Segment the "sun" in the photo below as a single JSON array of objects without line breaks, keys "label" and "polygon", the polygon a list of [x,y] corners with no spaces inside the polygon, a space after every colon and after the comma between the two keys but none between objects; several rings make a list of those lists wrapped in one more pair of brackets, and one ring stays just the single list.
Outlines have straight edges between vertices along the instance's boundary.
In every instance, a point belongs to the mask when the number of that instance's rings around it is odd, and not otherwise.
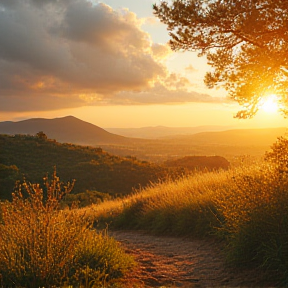
[{"label": "sun", "polygon": [[263,98],[262,99],[259,104],[259,109],[267,113],[275,113],[279,111],[278,99],[277,95],[273,94],[270,94],[270,95]]}]

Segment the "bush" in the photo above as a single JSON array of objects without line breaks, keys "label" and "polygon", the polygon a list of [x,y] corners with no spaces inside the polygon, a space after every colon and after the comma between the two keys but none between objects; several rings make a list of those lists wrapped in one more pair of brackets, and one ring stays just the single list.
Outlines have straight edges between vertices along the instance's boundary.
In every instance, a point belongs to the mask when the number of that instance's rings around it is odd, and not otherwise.
[{"label": "bush", "polygon": [[106,282],[113,283],[113,280],[121,278],[134,264],[134,263],[131,257],[127,257],[114,239],[109,237],[105,231],[97,235],[94,231],[89,230],[81,240],[78,246],[75,258],[75,265],[72,272],[72,279],[75,284],[80,283],[86,287],[91,287],[86,284],[97,286],[101,283],[105,287]]},{"label": "bush", "polygon": [[[0,278],[2,287],[27,287],[31,288],[59,286],[65,284],[75,283],[76,278],[79,284],[84,281],[86,276],[81,271],[93,270],[101,273],[101,277],[97,277],[97,282],[120,277],[127,267],[132,265],[131,259],[122,252],[115,241],[107,236],[104,239],[102,234],[98,234],[95,230],[91,230],[92,223],[83,216],[79,216],[76,209],[59,210],[59,203],[63,196],[71,191],[74,183],[69,183],[65,186],[60,182],[55,170],[51,181],[45,177],[45,184],[48,196],[44,197],[43,191],[38,184],[32,184],[25,182],[18,186],[18,190],[14,192],[12,202],[1,202],[2,223],[0,225]],[[114,255],[120,259],[113,259]],[[114,264],[116,261],[119,265]]]},{"label": "bush", "polygon": [[61,206],[65,207],[67,206],[71,207],[73,204],[77,203],[77,207],[81,208],[94,204],[99,204],[106,200],[106,201],[111,199],[113,197],[106,193],[96,191],[92,191],[86,190],[86,192],[79,193],[75,194],[70,194],[68,195],[64,198]]},{"label": "bush", "polygon": [[19,169],[14,165],[7,166],[2,164],[0,164],[0,188],[1,186],[0,195],[0,200],[12,200],[11,193],[12,192],[15,185],[16,180],[19,179],[20,173],[19,174]]},{"label": "bush", "polygon": [[287,140],[280,139],[277,143],[272,146],[272,151],[266,154],[266,161],[263,165],[248,169],[248,168],[234,174],[229,185],[216,200],[219,211],[224,216],[223,227],[227,232],[229,260],[235,263],[243,265],[256,265],[268,270],[270,274],[288,284],[288,198],[287,155]]}]

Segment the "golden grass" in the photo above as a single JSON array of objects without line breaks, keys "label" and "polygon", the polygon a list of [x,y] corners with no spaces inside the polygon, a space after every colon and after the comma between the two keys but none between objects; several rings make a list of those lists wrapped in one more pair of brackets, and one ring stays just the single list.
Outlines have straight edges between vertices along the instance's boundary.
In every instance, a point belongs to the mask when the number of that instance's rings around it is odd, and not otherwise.
[{"label": "golden grass", "polygon": [[219,237],[227,242],[227,259],[238,265],[258,265],[277,272],[278,278],[288,282],[288,174],[282,175],[274,164],[267,162],[240,167],[226,171],[198,174],[185,177],[176,181],[170,181],[154,184],[149,187],[123,199],[119,199],[88,207],[77,212],[92,219],[99,224],[107,223],[113,228],[138,229],[144,229],[158,234],[191,235],[195,237]]},{"label": "golden grass", "polygon": [[[198,231],[200,236],[212,232],[213,226],[219,226],[219,225],[213,201],[213,198],[218,190],[228,184],[229,180],[229,172],[221,172],[197,174],[182,178],[176,181],[169,181],[153,184],[148,188],[138,191],[133,194],[122,199],[111,200],[98,205],[93,205],[79,210],[78,213],[83,214],[97,222],[106,223],[120,227],[146,229],[161,233],[166,233],[187,234],[187,230],[194,233]],[[201,226],[197,221],[203,222],[208,221],[211,229],[207,232],[207,227],[204,227],[206,231],[203,230]]]}]

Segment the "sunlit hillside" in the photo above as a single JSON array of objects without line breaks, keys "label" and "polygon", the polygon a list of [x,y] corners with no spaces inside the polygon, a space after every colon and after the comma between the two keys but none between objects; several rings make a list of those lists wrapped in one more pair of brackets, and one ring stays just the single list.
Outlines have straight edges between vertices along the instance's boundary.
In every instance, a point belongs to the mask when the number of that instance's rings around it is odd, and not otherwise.
[{"label": "sunlit hillside", "polygon": [[[4,244],[0,248],[7,246],[6,240],[11,238],[14,242],[11,252],[19,254],[19,248],[18,237],[25,244],[32,237],[39,246],[45,238],[49,240],[45,235],[53,235],[66,242],[65,234],[76,237],[74,226],[69,225],[72,218],[74,223],[86,223],[100,231],[104,228],[113,229],[132,229],[145,231],[159,235],[187,236],[199,239],[206,238],[221,242],[225,247],[224,251],[229,264],[238,267],[244,266],[261,269],[278,285],[288,285],[288,267],[287,263],[288,253],[288,195],[287,164],[288,140],[282,137],[278,139],[264,156],[264,160],[250,165],[245,165],[215,172],[190,174],[176,179],[167,179],[147,186],[121,198],[104,200],[104,202],[82,208],[72,207],[72,209],[60,210],[61,205],[54,206],[54,196],[49,201],[49,194],[58,195],[71,188],[68,182],[65,189],[53,194],[54,189],[61,186],[51,184],[47,185],[48,200],[43,202],[43,193],[39,185],[31,185],[24,181],[22,188],[28,187],[31,200],[24,200],[22,192],[17,190],[12,202],[5,202],[1,203],[0,215],[2,232],[0,239]],[[127,260],[114,242],[87,230],[88,238],[79,232],[81,236],[75,245],[73,252],[77,255],[79,261],[91,253],[96,253],[100,256],[102,251],[109,254],[109,263],[113,263],[113,269],[126,269],[132,265],[131,260]],[[33,148],[34,152],[40,147],[40,151],[45,151],[46,145],[61,145],[63,154],[68,152],[67,147],[81,151],[85,148],[56,143],[45,138],[42,133],[35,136],[16,136],[23,140],[30,137],[32,142],[22,142],[30,148],[32,143],[37,143]],[[22,269],[18,262],[14,264],[8,259],[0,268],[13,274],[14,267]],[[52,274],[54,278],[61,274],[62,262],[57,264],[59,269]],[[28,252],[39,254],[37,248],[28,246]],[[124,258],[120,268],[116,260],[119,254]],[[29,232],[22,233],[22,223],[26,225]],[[54,223],[61,223],[61,230],[54,229]],[[92,264],[97,268],[102,263],[99,259]],[[34,236],[36,232],[40,235],[39,241]],[[94,148],[85,147],[92,154]],[[37,281],[44,281],[40,273]],[[68,259],[65,263],[69,272],[69,263]],[[100,155],[104,156],[103,151],[97,150]],[[83,276],[77,274],[78,279],[83,279]],[[106,244],[113,252],[106,250]],[[125,274],[118,272],[117,277]],[[15,218],[24,220],[15,222]],[[94,251],[93,245],[99,249]],[[32,267],[36,271],[37,265]],[[55,181],[60,181],[56,176]],[[132,178],[129,176],[125,181]],[[53,212],[55,207],[57,213]],[[55,241],[51,244],[56,245]]]},{"label": "sunlit hillside", "polygon": [[100,228],[102,223],[110,223],[110,228],[133,229],[145,230],[158,234],[181,235],[189,235],[195,237],[213,237],[224,240],[226,244],[227,259],[237,265],[249,265],[266,269],[271,277],[275,277],[281,282],[288,284],[288,267],[287,263],[288,253],[288,232],[287,228],[288,214],[288,202],[287,161],[280,157],[288,151],[288,141],[282,138],[273,146],[273,150],[266,154],[265,162],[247,166],[239,167],[226,171],[201,174],[185,177],[176,181],[170,181],[153,185],[121,200],[109,201],[79,210],[78,213],[91,217]]}]

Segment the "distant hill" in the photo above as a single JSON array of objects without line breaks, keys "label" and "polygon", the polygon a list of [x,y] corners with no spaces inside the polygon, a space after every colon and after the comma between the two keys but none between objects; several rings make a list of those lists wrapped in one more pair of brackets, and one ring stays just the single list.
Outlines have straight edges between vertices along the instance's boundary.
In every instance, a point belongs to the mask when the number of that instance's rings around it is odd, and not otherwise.
[{"label": "distant hill", "polygon": [[238,146],[263,146],[270,145],[275,142],[277,137],[282,136],[287,132],[287,128],[283,127],[278,128],[273,128],[251,129],[237,129],[224,131],[212,132],[205,132],[199,133],[192,135],[183,135],[166,137],[165,140],[172,141],[182,143],[183,141],[191,143],[198,145],[229,145],[237,147]]},{"label": "distant hill", "polygon": [[104,128],[109,132],[113,133],[127,137],[140,138],[153,139],[165,137],[167,136],[184,135],[194,134],[202,132],[213,131],[223,131],[233,128],[229,126],[220,126],[206,125],[208,126],[185,127],[174,127],[158,126],[152,127],[130,128]]},{"label": "distant hill", "polygon": [[159,163],[167,160],[181,158],[187,156],[222,156],[228,159],[230,163],[234,161],[235,156],[244,156],[262,157],[266,151],[270,149],[271,145],[275,142],[277,138],[284,135],[287,129],[283,127],[281,128],[245,129],[240,129],[212,132],[205,132],[188,135],[169,136],[159,139],[152,139],[145,143],[138,142],[137,146],[121,147],[105,145],[101,146],[104,150],[117,155],[130,155],[135,156],[141,159]]},{"label": "distant hill", "polygon": [[110,133],[100,127],[84,121],[72,116],[67,116],[67,117],[51,119],[36,118],[15,122],[10,121],[0,122],[0,134],[9,134],[7,135],[23,134],[36,135],[39,131],[43,131],[47,135],[49,139],[55,139],[60,142],[73,143],[83,145],[115,144],[125,144],[130,143],[132,139]]}]

